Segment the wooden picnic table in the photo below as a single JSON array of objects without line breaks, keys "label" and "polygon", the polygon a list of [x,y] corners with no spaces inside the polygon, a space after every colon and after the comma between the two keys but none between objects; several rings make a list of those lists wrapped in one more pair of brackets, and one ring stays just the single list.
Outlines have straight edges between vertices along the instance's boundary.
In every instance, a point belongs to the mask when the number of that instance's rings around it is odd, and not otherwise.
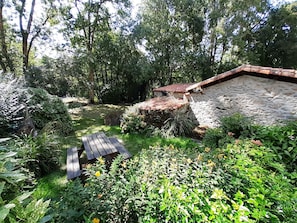
[{"label": "wooden picnic table", "polygon": [[118,155],[118,151],[116,148],[103,132],[99,132],[97,133],[85,136],[82,137],[83,147],[85,149],[88,160],[93,160],[99,157],[103,157],[117,153]]},{"label": "wooden picnic table", "polygon": [[[102,132],[92,134],[88,135],[82,137],[82,148],[79,149],[75,148],[69,148],[67,151],[67,179],[74,179],[78,177],[82,174],[82,168],[84,164],[89,163],[94,163],[98,157],[102,157],[105,159],[107,167],[108,168],[113,160],[117,155],[121,154],[124,159],[128,159],[132,156],[118,140],[118,138],[108,137]],[[85,151],[87,159],[87,162],[81,162],[81,154]]]}]

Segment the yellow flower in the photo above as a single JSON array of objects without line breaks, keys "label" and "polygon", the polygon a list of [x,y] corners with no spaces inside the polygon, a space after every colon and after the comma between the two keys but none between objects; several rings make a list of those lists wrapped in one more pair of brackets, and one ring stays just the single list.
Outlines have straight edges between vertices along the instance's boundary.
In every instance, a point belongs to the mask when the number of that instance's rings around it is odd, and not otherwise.
[{"label": "yellow flower", "polygon": [[170,144],[168,148],[171,150],[173,150],[174,149],[174,145]]},{"label": "yellow flower", "polygon": [[207,166],[211,167],[211,168],[215,166],[216,165],[212,160],[208,160],[208,162]]},{"label": "yellow flower", "polygon": [[200,154],[199,154],[196,159],[198,160],[196,161],[201,161],[203,158],[204,157]]},{"label": "yellow flower", "polygon": [[192,163],[192,161],[189,157],[186,161],[188,164]]},{"label": "yellow flower", "polygon": [[224,154],[219,154],[218,157],[218,159],[223,159],[224,158]]},{"label": "yellow flower", "polygon": [[100,219],[96,218],[95,217],[92,221],[92,223],[100,223]]},{"label": "yellow flower", "polygon": [[98,160],[101,165],[104,165],[105,163],[105,161],[101,156]]},{"label": "yellow flower", "polygon": [[97,171],[95,174],[96,177],[100,177],[101,174],[100,171]]},{"label": "yellow flower", "polygon": [[208,147],[206,147],[205,150],[206,153],[210,152],[211,149]]},{"label": "yellow flower", "polygon": [[126,168],[127,167],[126,162],[124,162],[120,165],[124,168]]}]

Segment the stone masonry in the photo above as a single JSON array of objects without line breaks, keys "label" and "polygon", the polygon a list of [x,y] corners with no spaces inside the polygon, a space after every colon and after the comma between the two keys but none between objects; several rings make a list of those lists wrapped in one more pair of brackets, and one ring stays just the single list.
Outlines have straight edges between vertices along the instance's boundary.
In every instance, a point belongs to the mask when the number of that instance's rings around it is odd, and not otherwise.
[{"label": "stone masonry", "polygon": [[247,75],[243,75],[202,89],[203,92],[191,93],[190,100],[190,105],[196,117],[201,125],[206,125],[210,127],[218,127],[220,118],[231,115],[235,113],[240,113],[248,117],[251,117],[255,123],[265,125],[271,125],[284,122],[286,120],[297,120],[297,84],[293,83],[270,79],[266,78]]}]

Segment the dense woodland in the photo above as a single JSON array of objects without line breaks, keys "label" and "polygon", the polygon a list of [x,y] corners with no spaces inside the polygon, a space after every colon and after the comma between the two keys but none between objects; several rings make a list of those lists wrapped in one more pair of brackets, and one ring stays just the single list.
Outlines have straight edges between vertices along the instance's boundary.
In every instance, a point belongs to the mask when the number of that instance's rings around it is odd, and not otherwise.
[{"label": "dense woodland", "polygon": [[[73,1],[35,0],[0,0],[0,62],[2,73],[25,77],[29,86],[43,88],[52,94],[60,96],[87,96],[90,102],[116,103],[131,102],[145,99],[154,87],[179,82],[197,82],[245,63],[256,65],[290,68],[297,68],[297,2],[272,6],[269,0],[143,0],[136,16],[131,16],[132,4],[127,0],[77,0]],[[47,56],[36,57],[39,48],[44,45],[53,48],[59,53],[54,57]],[[54,42],[58,34],[63,36],[63,40]]]}]

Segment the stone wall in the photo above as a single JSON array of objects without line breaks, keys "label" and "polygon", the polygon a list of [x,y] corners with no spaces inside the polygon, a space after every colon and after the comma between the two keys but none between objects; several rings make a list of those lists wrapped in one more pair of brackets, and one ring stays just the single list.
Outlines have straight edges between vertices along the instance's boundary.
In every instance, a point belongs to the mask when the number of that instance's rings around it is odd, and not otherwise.
[{"label": "stone wall", "polygon": [[196,117],[201,125],[206,125],[210,127],[215,127],[219,125],[220,117],[229,116],[235,113],[240,113],[248,117],[251,117],[255,123],[265,125],[270,125],[283,122],[285,120],[297,120],[297,84],[258,77],[245,75],[233,79],[204,88],[202,94],[198,93],[191,93],[191,107]]}]

